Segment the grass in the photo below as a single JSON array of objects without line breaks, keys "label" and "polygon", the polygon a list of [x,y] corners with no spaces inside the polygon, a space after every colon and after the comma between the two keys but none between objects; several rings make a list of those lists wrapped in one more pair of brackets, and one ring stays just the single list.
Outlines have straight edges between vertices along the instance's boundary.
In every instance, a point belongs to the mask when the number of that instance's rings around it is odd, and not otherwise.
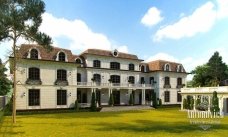
[{"label": "grass", "polygon": [[79,136],[84,137],[138,137],[142,136],[159,137],[166,137],[178,136],[182,137],[199,136],[214,137],[224,136],[224,137],[228,135],[228,116],[221,120],[221,125],[213,125],[208,131],[204,131],[196,125],[191,125],[188,120],[186,112],[182,112],[177,109],[179,108],[162,108],[155,110],[132,111],[120,112],[86,112],[70,113],[48,114],[26,115],[17,116],[17,123],[13,125],[12,121],[10,116],[5,116],[3,120],[0,124],[0,136],[18,136],[25,137],[29,136],[34,137],[48,137],[46,136],[55,137],[75,137]]}]

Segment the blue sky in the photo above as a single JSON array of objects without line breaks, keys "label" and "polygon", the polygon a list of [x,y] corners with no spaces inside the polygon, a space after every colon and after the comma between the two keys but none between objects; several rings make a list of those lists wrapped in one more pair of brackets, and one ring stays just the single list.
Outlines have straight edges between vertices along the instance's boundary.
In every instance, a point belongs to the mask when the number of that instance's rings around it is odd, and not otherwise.
[{"label": "blue sky", "polygon": [[[228,1],[224,0],[182,0],[132,0],[65,0],[67,1],[57,0],[53,1],[49,0],[45,0],[46,6],[46,12],[43,16],[43,21],[40,30],[52,36],[55,46],[71,49],[73,53],[77,54],[88,48],[97,48],[111,50],[116,48],[121,51],[136,54],[140,58],[146,61],[161,59],[179,62],[183,64],[187,71],[190,71],[197,66],[207,62],[209,58],[215,51],[219,51],[223,57],[225,62],[228,63]],[[1,43],[0,57],[5,60],[6,51],[8,42]],[[18,44],[25,42],[21,39]]]}]

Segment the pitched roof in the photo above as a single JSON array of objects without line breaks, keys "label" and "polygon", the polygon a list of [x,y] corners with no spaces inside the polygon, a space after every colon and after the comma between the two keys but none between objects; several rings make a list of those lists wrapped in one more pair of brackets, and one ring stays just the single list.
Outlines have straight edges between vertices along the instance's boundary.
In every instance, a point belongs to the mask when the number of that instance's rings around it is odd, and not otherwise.
[{"label": "pitched roof", "polygon": [[[97,49],[88,49],[79,55],[83,56],[87,54],[93,55],[104,56],[113,57],[112,51]],[[118,58],[129,59],[135,60],[139,60],[141,61],[143,60],[139,59],[138,58],[136,55],[132,54],[130,54],[119,52],[117,57],[114,58]]]},{"label": "pitched roof", "polygon": [[77,56],[72,54],[71,50],[55,47],[53,47],[53,50],[49,52],[46,49],[39,45],[35,44],[22,44],[18,52],[18,56],[21,58],[27,58],[28,54],[29,54],[29,50],[33,48],[37,49],[39,52],[42,60],[46,60],[55,61],[57,56],[58,52],[60,52],[60,51],[65,53],[67,57],[68,62],[75,62],[75,60],[77,57]]},{"label": "pitched roof", "polygon": [[169,64],[171,69],[171,71],[177,71],[177,68],[180,64],[182,66],[183,70],[184,73],[185,71],[185,70],[182,64],[174,62],[167,61],[163,60],[155,60],[157,61],[152,61],[147,63],[149,68],[149,71],[164,71],[164,68],[165,64]]}]

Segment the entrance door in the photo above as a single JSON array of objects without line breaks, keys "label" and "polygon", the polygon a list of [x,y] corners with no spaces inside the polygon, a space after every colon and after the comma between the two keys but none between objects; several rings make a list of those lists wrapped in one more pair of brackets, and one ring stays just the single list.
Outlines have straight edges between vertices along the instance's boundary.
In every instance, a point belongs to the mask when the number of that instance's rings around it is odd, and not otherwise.
[{"label": "entrance door", "polygon": [[141,106],[142,102],[142,90],[139,94],[139,103]]},{"label": "entrance door", "polygon": [[112,94],[113,92],[114,105],[120,105],[120,91],[113,91]]},{"label": "entrance door", "polygon": [[228,97],[226,100],[226,104],[227,112],[228,114]]}]

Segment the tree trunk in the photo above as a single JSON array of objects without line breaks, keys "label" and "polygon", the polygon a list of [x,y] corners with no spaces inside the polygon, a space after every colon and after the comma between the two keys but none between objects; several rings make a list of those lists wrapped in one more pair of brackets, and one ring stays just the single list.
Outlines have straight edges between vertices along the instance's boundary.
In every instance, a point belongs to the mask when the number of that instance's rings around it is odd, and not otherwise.
[{"label": "tree trunk", "polygon": [[16,83],[17,85],[16,78],[16,59],[17,61],[16,56],[16,40],[14,40],[13,43],[13,52],[14,56],[13,61],[13,77],[14,75],[13,80],[13,85],[14,83],[13,92],[13,110],[12,115],[13,123],[16,123]]}]

